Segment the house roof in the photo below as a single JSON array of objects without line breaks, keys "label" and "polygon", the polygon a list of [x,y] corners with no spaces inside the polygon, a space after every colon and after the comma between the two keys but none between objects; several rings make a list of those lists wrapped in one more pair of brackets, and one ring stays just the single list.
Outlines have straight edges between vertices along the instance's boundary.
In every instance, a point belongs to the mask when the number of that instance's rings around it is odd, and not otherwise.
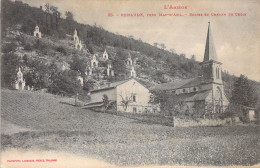
[{"label": "house roof", "polygon": [[160,90],[164,91],[169,90],[173,90],[181,88],[186,88],[194,86],[198,86],[200,84],[201,78],[202,77],[197,77],[195,78],[188,79],[182,80],[177,80],[173,82],[159,84],[150,88],[150,90]]},{"label": "house roof", "polygon": [[102,91],[107,90],[113,89],[122,84],[126,82],[132,80],[130,79],[126,80],[120,81],[115,82],[105,85],[100,86],[100,88],[92,90],[89,92],[93,93]]}]

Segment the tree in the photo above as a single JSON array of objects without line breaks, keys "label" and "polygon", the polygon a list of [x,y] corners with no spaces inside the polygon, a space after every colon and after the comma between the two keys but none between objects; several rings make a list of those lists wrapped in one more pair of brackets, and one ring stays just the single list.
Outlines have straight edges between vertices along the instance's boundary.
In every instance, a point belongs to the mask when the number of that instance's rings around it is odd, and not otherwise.
[{"label": "tree", "polygon": [[65,14],[67,20],[73,21],[74,20],[73,16],[74,17],[73,13],[69,11],[66,11]]},{"label": "tree", "polygon": [[175,93],[168,92],[157,90],[153,90],[154,91],[151,91],[152,95],[150,98],[150,103],[155,104],[159,104],[162,115],[169,116],[175,116],[181,113],[183,113],[183,108],[184,110],[185,103],[176,96]]},{"label": "tree", "polygon": [[54,6],[51,6],[50,9],[53,14],[55,18],[55,21],[56,25],[55,23],[56,27],[56,30],[58,30],[58,26],[61,14],[58,10],[58,8]]},{"label": "tree", "polygon": [[51,10],[50,12],[50,7],[49,3],[47,3],[44,5],[45,9],[45,19],[47,32],[49,32],[48,21],[48,15],[49,17]]},{"label": "tree", "polygon": [[158,47],[158,43],[156,42],[154,43],[153,44],[154,47]]},{"label": "tree", "polygon": [[80,83],[77,79],[76,77],[77,72],[72,70],[68,70],[70,71],[66,71],[60,72],[55,74],[54,79],[52,83],[48,88],[48,91],[51,93],[65,95],[71,96],[75,96],[80,91],[81,87]]},{"label": "tree", "polygon": [[163,43],[160,44],[160,45],[163,50],[166,48],[165,44]]},{"label": "tree", "polygon": [[240,76],[235,82],[233,87],[231,99],[232,103],[238,104],[250,107],[255,107],[257,101],[257,97],[256,93],[257,93],[255,89],[250,83],[247,77],[243,75],[240,75]]},{"label": "tree", "polygon": [[3,87],[12,87],[15,81],[18,68],[18,67],[20,63],[20,57],[17,56],[17,55],[10,53],[6,54],[3,54],[1,58],[1,83]]},{"label": "tree", "polygon": [[109,99],[107,95],[105,94],[104,94],[102,99],[103,103],[104,111],[105,113],[109,105]]},{"label": "tree", "polygon": [[196,55],[193,54],[191,57],[192,62],[193,61],[196,61]]},{"label": "tree", "polygon": [[175,49],[172,49],[171,47],[170,51],[173,55],[174,54],[176,53]]},{"label": "tree", "polygon": [[121,102],[120,102],[123,106],[125,112],[127,110],[128,106],[132,101],[131,97],[126,96],[125,98],[121,95],[120,94],[121,100]]}]

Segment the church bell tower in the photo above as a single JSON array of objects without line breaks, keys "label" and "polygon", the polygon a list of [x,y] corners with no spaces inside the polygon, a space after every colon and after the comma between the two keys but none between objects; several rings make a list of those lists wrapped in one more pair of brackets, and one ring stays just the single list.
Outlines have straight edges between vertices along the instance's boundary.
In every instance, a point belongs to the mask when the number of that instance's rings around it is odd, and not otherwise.
[{"label": "church bell tower", "polygon": [[213,83],[222,84],[222,76],[221,71],[222,73],[222,66],[221,68],[222,63],[218,61],[214,43],[213,40],[213,38],[211,32],[210,23],[209,21],[207,37],[206,42],[204,55],[204,59],[202,63],[201,62],[202,69],[203,83]]}]

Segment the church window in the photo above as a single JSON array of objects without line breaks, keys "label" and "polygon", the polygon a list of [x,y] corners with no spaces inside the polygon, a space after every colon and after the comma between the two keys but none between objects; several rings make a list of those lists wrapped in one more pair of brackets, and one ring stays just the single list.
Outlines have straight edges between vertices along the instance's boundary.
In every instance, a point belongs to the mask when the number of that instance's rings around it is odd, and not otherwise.
[{"label": "church window", "polygon": [[137,108],[135,107],[133,107],[133,112],[136,113],[137,112]]},{"label": "church window", "polygon": [[182,93],[185,93],[185,89],[181,90],[184,92]]},{"label": "church window", "polygon": [[218,68],[216,68],[216,77],[218,80]]},{"label": "church window", "polygon": [[193,91],[197,91],[197,87],[196,89],[194,86]]},{"label": "church window", "polygon": [[133,102],[136,102],[136,95],[133,95]]}]

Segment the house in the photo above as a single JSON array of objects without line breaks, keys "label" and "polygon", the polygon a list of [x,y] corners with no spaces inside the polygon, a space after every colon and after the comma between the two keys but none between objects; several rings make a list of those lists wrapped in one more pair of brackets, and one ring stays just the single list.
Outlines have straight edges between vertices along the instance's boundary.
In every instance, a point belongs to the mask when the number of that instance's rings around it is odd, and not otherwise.
[{"label": "house", "polygon": [[92,108],[99,107],[103,105],[103,100],[105,94],[108,98],[109,102],[114,105],[114,110],[118,111],[127,112],[142,113],[147,112],[152,110],[152,104],[149,103],[151,94],[147,88],[134,79],[130,79],[122,81],[106,84],[108,85],[104,85],[97,89],[93,90],[90,92],[91,98],[91,102],[87,104],[84,108]]},{"label": "house", "polygon": [[224,112],[229,103],[229,102],[224,92],[224,88],[222,78],[222,63],[218,60],[211,32],[210,23],[209,23],[207,36],[204,55],[204,60],[200,63],[202,70],[202,75],[198,77],[193,78],[184,80],[178,80],[170,83],[158,84],[150,89],[156,91],[156,90],[175,93],[177,99],[185,103],[185,108],[190,112],[195,112],[195,108],[200,107],[212,113],[217,113]]}]

